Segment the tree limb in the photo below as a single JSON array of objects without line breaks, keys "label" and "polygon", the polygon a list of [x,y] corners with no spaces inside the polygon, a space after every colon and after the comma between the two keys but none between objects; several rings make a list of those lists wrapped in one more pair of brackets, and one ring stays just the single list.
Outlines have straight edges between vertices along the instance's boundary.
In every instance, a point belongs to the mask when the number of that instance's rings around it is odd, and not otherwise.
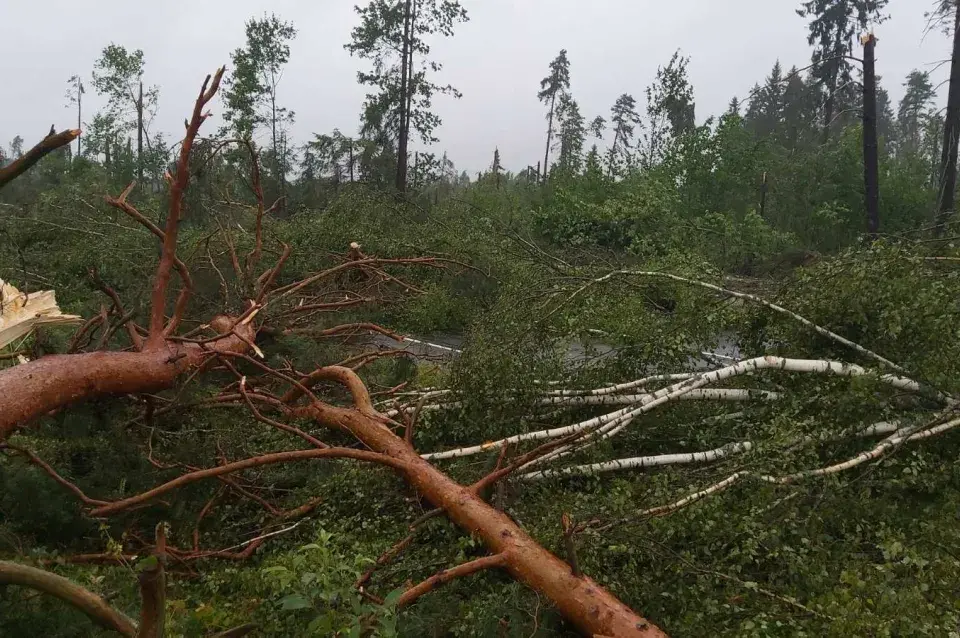
[{"label": "tree limb", "polygon": [[0,189],[24,173],[48,154],[74,141],[82,132],[78,129],[66,130],[56,134],[51,126],[51,132],[36,145],[24,154],[5,167],[0,168]]}]

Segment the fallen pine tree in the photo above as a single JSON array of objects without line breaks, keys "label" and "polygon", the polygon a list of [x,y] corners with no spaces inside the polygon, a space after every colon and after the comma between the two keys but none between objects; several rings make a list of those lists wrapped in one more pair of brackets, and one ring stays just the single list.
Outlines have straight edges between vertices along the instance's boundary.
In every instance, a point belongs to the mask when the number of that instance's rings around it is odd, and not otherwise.
[{"label": "fallen pine tree", "polygon": [[[364,294],[354,294],[361,301],[381,287],[394,286],[408,293],[416,288],[384,270],[389,267],[444,267],[443,258],[380,259],[364,256],[355,246],[341,263],[284,286],[274,285],[291,251],[283,246],[276,264],[259,275],[253,273],[262,255],[262,218],[268,213],[259,184],[259,163],[254,152],[251,185],[256,198],[256,247],[242,262],[230,247],[236,277],[252,293],[247,309],[238,316],[217,316],[203,326],[210,336],[178,335],[193,293],[191,273],[177,255],[177,240],[190,173],[190,158],[200,127],[208,116],[205,109],[218,90],[224,70],[205,80],[187,125],[175,171],[168,175],[169,205],[163,230],[128,202],[134,185],[107,202],[147,228],[163,245],[153,280],[148,325],[142,328],[125,312],[118,297],[107,288],[114,305],[112,317],[105,313],[84,325],[73,342],[78,348],[98,318],[104,334],[122,328],[130,340],[129,350],[78,352],[44,357],[0,370],[0,441],[14,440],[6,449],[21,455],[79,498],[95,518],[115,515],[189,483],[208,478],[229,479],[229,474],[252,467],[310,459],[345,458],[387,466],[400,474],[443,514],[466,532],[480,536],[491,555],[442,572],[405,592],[399,600],[407,605],[444,582],[488,568],[500,568],[548,598],[564,616],[587,635],[630,636],[664,635],[660,630],[627,607],[604,588],[543,548],[511,519],[479,497],[480,487],[495,482],[520,466],[501,467],[477,485],[463,487],[422,459],[407,440],[390,431],[395,422],[375,410],[362,382],[349,367],[325,366],[298,379],[259,362],[258,333],[270,318],[334,308],[343,304],[317,291],[317,285],[329,283],[347,271],[359,271]],[[214,367],[224,367],[238,374],[237,388],[224,401],[244,402],[259,421],[310,443],[307,449],[258,456],[208,469],[190,468],[177,479],[137,496],[112,503],[88,496],[30,450],[15,444],[17,431],[48,415],[82,401],[111,396],[154,393]],[[9,563],[0,563],[0,582],[34,588],[61,598],[122,635],[162,636],[164,619],[164,565],[170,556],[182,560],[222,555],[226,552],[180,551],[167,544],[165,532],[160,527],[140,573],[142,614],[137,626],[90,593],[50,575]],[[329,445],[311,434],[264,414],[260,407],[287,417],[305,417],[354,437],[368,449]],[[309,386],[330,379],[349,388],[353,406],[340,408],[316,396]],[[237,367],[247,366],[263,377],[283,380],[292,387],[284,395],[247,391],[247,378]],[[4,172],[4,185],[57,146],[48,138],[15,169]],[[174,272],[180,277],[180,288],[168,318],[168,303]],[[526,456],[531,461],[554,448],[552,443]]]}]

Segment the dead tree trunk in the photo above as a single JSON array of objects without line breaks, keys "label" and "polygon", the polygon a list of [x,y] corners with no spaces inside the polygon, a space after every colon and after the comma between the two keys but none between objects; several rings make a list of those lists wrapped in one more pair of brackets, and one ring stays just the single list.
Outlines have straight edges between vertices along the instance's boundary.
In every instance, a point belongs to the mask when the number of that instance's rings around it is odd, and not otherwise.
[{"label": "dead tree trunk", "polygon": [[864,36],[862,40],[864,49],[863,68],[863,149],[865,198],[868,234],[871,240],[876,239],[879,232],[879,168],[877,122],[877,85],[875,65],[875,57],[876,37],[871,33]]}]

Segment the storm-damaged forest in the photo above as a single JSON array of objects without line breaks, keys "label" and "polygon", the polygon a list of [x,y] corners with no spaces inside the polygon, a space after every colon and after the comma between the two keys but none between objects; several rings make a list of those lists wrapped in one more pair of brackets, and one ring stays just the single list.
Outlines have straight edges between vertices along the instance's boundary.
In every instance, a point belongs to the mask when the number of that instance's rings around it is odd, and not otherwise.
[{"label": "storm-damaged forest", "polygon": [[295,113],[285,101],[293,45],[312,30],[271,12],[250,17],[236,49],[214,59],[195,54],[176,73],[195,79],[194,100],[175,105],[178,131],[161,130],[155,71],[169,62],[146,57],[132,34],[104,45],[84,73],[61,79],[69,108],[50,130],[24,130],[0,154],[0,636],[956,636],[960,628],[960,247],[956,203],[960,117],[960,1],[936,0],[915,39],[941,37],[944,59],[898,78],[885,71],[884,37],[906,5],[886,0],[804,0],[790,17],[806,28],[809,58],[786,61],[771,51],[769,73],[718,113],[698,108],[691,72],[698,59],[666,49],[655,75],[639,82],[624,74],[623,92],[604,112],[590,112],[575,86],[584,69],[567,49],[540,53],[543,79],[523,97],[542,111],[539,150],[522,165],[505,166],[493,135],[484,171],[458,169],[456,148],[442,149],[440,105],[455,110],[459,91],[444,72],[440,46],[470,24],[470,3],[451,0],[373,0],[356,8],[345,47],[366,95],[355,127],[294,136]]}]

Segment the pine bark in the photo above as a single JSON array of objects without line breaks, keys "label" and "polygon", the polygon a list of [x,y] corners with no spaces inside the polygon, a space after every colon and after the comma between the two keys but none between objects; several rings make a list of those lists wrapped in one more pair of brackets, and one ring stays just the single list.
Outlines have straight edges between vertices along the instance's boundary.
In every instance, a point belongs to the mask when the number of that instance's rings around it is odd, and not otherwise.
[{"label": "pine bark", "polygon": [[[420,456],[412,446],[396,435],[378,419],[367,397],[359,400],[357,409],[340,408],[321,403],[314,403],[297,411],[300,416],[314,419],[321,424],[350,433],[372,450],[402,462],[403,469],[398,470],[407,482],[435,506],[443,509],[447,517],[463,530],[480,538],[491,554],[504,557],[502,568],[519,581],[546,596],[570,622],[587,636],[603,636],[656,638],[666,636],[659,628],[637,614],[596,582],[585,576],[575,576],[570,565],[548,551],[519,527],[511,518],[484,501],[472,490],[454,481]],[[365,397],[367,392],[351,388],[355,396]]]}]

